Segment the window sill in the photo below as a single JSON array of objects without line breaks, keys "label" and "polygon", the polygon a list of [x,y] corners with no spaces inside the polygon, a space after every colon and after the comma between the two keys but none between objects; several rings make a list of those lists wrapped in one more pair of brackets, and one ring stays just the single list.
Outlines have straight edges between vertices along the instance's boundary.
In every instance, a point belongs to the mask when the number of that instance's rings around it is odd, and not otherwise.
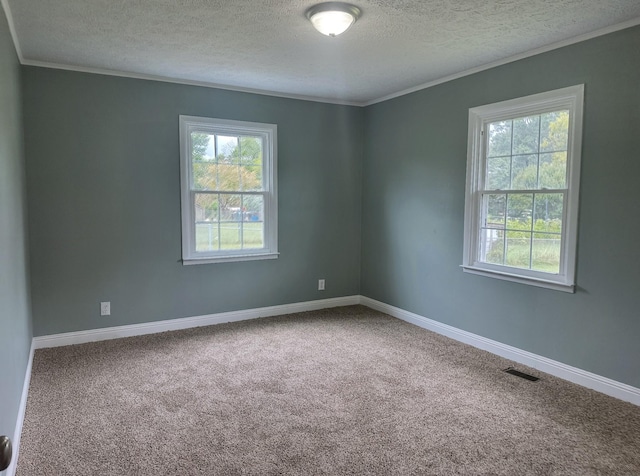
[{"label": "window sill", "polygon": [[211,264],[215,263],[248,261],[259,260],[277,259],[280,253],[268,253],[236,255],[229,255],[212,257],[192,258],[186,258],[182,259],[182,264],[186,266],[190,265]]},{"label": "window sill", "polygon": [[575,293],[575,284],[567,284],[554,281],[518,275],[506,272],[497,271],[471,266],[462,265],[463,271],[468,273],[524,284],[570,293]]}]

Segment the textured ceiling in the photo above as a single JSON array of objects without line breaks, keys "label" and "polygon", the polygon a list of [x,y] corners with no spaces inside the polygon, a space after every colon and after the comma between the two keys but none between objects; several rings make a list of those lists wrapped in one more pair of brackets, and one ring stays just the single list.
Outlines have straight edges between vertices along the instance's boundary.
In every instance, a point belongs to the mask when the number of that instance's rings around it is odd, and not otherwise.
[{"label": "textured ceiling", "polygon": [[364,11],[359,21],[343,36],[331,39],[316,32],[305,18],[306,9],[317,2],[313,0],[3,0],[7,5],[24,64],[50,64],[81,69],[92,69],[152,76],[288,95],[365,104],[396,93],[533,50],[619,24],[640,24],[640,0],[351,0]]}]

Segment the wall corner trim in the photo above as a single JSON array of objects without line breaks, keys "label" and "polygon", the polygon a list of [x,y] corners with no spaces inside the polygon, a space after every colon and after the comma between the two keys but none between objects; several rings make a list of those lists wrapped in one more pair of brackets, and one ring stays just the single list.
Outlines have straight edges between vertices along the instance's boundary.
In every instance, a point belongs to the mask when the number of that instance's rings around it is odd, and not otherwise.
[{"label": "wall corner trim", "polygon": [[640,406],[640,389],[563,363],[486,338],[393,306],[361,295],[360,300],[361,304],[423,328],[486,351],[533,368],[579,385]]},{"label": "wall corner trim", "polygon": [[35,349],[47,348],[71,345],[164,332],[245,320],[309,311],[335,307],[359,304],[360,295],[349,296],[265,307],[174,319],[113,327],[103,328],[35,337],[34,342]]},{"label": "wall corner trim", "polygon": [[19,455],[20,442],[25,415],[31,376],[35,345],[34,340],[32,339],[25,375],[21,399],[19,406],[17,420],[12,441],[13,451],[12,462],[6,470],[6,476],[15,476],[17,470],[17,466]]}]

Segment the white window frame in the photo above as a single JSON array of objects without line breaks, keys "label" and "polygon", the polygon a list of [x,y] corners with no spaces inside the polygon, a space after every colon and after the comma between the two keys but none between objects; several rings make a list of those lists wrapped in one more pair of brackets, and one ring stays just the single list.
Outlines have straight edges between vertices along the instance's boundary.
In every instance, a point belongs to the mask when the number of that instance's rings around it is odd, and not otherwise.
[{"label": "white window frame", "polygon": [[[565,88],[492,104],[471,108],[469,112],[468,146],[464,233],[463,271],[475,274],[568,292],[575,292],[575,269],[578,227],[579,184],[582,136],[584,84]],[[564,109],[569,111],[569,120],[567,154],[567,189],[563,211],[563,224],[561,236],[560,269],[558,274],[487,263],[480,261],[480,237],[482,210],[482,192],[486,192],[484,187],[488,133],[484,133],[488,124],[503,120],[507,120],[555,111]]]},{"label": "white window frame", "polygon": [[[180,133],[181,193],[182,251],[182,263],[188,265],[240,261],[274,259],[278,257],[277,238],[277,125],[269,124],[202,117],[179,115]],[[193,187],[191,132],[201,132],[211,134],[238,136],[247,135],[263,138],[262,174],[265,188],[260,193],[264,199],[264,247],[259,249],[221,250],[198,252],[195,245],[195,191]]]}]

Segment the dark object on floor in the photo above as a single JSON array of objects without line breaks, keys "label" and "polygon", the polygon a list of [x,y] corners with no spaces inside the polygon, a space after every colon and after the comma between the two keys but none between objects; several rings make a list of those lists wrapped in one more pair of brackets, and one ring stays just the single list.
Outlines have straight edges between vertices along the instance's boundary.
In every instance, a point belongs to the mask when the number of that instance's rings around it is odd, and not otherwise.
[{"label": "dark object on floor", "polygon": [[537,381],[540,379],[539,378],[514,369],[513,367],[510,367],[506,369],[505,368],[504,372],[523,378],[532,381]]}]

